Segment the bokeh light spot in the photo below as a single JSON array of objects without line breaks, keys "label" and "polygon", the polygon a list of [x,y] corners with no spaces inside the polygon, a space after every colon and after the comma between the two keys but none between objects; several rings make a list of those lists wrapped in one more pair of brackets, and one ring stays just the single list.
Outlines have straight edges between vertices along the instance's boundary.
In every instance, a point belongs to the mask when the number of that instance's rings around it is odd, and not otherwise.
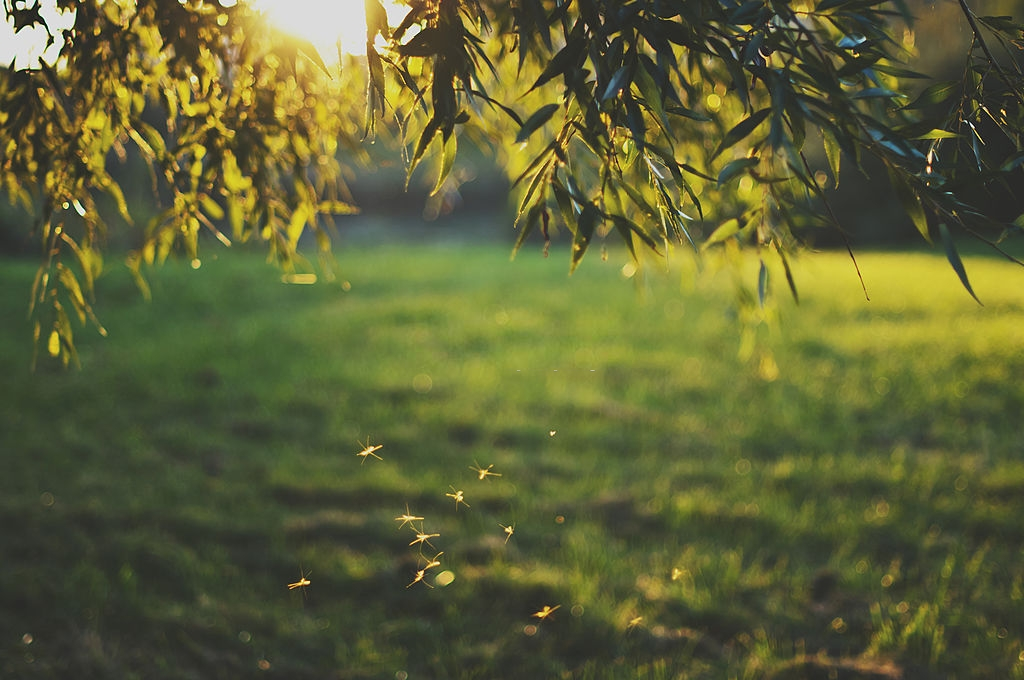
[{"label": "bokeh light spot", "polygon": [[430,391],[433,385],[431,376],[425,373],[419,373],[412,378],[412,386],[414,391],[420,394],[424,394]]}]

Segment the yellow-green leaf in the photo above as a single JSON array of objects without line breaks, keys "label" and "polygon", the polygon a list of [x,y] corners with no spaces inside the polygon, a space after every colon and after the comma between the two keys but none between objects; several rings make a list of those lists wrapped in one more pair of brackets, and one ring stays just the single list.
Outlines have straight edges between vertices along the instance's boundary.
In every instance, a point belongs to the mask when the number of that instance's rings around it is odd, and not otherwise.
[{"label": "yellow-green leaf", "polygon": [[937,128],[917,137],[916,139],[923,140],[954,139],[960,136],[955,133]]},{"label": "yellow-green leaf", "polygon": [[839,187],[840,175],[840,164],[841,152],[839,144],[831,133],[825,131],[822,135],[823,145],[827,161],[833,176],[833,181],[836,187]]},{"label": "yellow-green leaf", "polygon": [[438,176],[434,187],[431,192],[431,196],[436,195],[442,188],[453,166],[457,151],[457,135],[451,133],[443,142],[442,158]]},{"label": "yellow-green leaf", "polygon": [[225,213],[221,206],[207,194],[200,194],[199,200],[205,214],[209,217],[215,220],[223,219]]},{"label": "yellow-green leaf", "polygon": [[57,330],[52,330],[47,343],[47,350],[51,357],[57,357],[60,352],[60,338]]},{"label": "yellow-green leaf", "polygon": [[706,250],[711,246],[722,242],[731,237],[736,235],[742,228],[743,224],[739,218],[732,218],[725,221],[710,234],[703,245],[701,250]]}]

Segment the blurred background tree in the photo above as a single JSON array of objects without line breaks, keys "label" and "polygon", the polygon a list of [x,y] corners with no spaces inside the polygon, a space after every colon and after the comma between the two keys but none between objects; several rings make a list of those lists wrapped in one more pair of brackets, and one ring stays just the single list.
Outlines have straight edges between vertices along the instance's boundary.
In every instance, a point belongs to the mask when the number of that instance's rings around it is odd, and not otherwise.
[{"label": "blurred background tree", "polygon": [[[312,235],[328,272],[332,217],[357,211],[352,185],[360,169],[399,164],[406,188],[429,166],[428,213],[448,210],[467,176],[464,159],[493,164],[507,179],[519,247],[535,233],[547,244],[559,229],[570,238],[570,271],[580,263],[594,240],[615,234],[633,254],[745,246],[759,254],[756,300],[763,304],[770,276],[782,275],[796,297],[788,256],[805,241],[835,243],[850,250],[858,232],[878,241],[909,233],[941,241],[960,281],[972,291],[952,234],[967,233],[1009,257],[1001,242],[1020,229],[1019,183],[1024,123],[1024,79],[1019,62],[1023,27],[998,3],[914,3],[853,0],[790,2],[699,0],[520,0],[512,4],[471,0],[414,0],[391,12],[376,0],[357,7],[367,29],[360,57],[328,54],[303,31],[326,20],[309,10],[286,32],[258,7],[220,0],[59,0],[56,14],[29,0],[5,0],[6,19],[15,32],[41,31],[49,49],[0,70],[0,186],[12,204],[33,217],[4,226],[6,248],[32,245],[43,259],[31,295],[36,346],[67,363],[74,360],[73,318],[99,325],[89,301],[109,243],[127,245],[127,261],[145,292],[144,268],[179,249],[198,267],[202,240],[262,243],[291,276],[311,267],[299,253],[300,237]],[[864,182],[880,182],[906,217],[851,209],[850,199],[863,204]]]}]

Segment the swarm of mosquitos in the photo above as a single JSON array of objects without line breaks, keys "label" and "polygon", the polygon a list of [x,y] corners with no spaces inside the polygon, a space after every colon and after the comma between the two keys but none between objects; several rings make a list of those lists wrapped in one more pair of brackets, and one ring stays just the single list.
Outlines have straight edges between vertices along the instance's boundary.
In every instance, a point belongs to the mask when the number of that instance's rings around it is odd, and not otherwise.
[{"label": "swarm of mosquitos", "polygon": [[[417,568],[406,588],[412,588],[420,584],[429,588],[434,588],[427,579],[429,572],[442,566],[441,558],[445,553],[436,549],[430,539],[440,538],[441,534],[427,529],[425,517],[414,514],[406,503],[405,512],[394,518],[400,530],[407,527],[412,531],[413,537],[408,546],[418,547]],[[383,444],[372,444],[369,436],[365,442],[357,441],[361,448],[355,455],[360,458],[361,465],[371,458],[381,462],[385,459],[378,453],[383,448]],[[502,474],[494,470],[494,464],[484,466],[474,460],[474,464],[469,467],[475,474],[478,481],[487,481],[491,478],[501,478]],[[461,507],[471,509],[464,490],[451,485],[445,496],[453,501],[456,513]],[[289,590],[304,589],[311,586],[310,574],[300,568],[300,579],[286,585]],[[548,620],[561,605],[545,605],[531,615],[541,622]],[[503,542],[506,546],[515,533],[515,522],[507,524],[498,523],[497,527],[502,533]],[[441,572],[434,580],[441,585],[448,585],[455,577],[449,572]],[[549,430],[549,436],[554,437],[557,431]]]}]

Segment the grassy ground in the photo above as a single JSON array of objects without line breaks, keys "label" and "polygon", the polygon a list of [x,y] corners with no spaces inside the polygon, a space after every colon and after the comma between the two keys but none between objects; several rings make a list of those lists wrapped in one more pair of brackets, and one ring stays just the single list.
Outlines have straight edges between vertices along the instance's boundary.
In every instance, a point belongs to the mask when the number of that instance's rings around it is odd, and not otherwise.
[{"label": "grassy ground", "polygon": [[[66,372],[43,365],[32,375],[25,306],[32,265],[0,262],[0,460],[0,676],[23,678],[894,678],[1024,678],[1024,334],[1024,271],[987,259],[967,262],[982,308],[964,293],[942,257],[867,253],[859,259],[873,301],[866,303],[849,260],[837,255],[809,256],[795,266],[801,306],[782,298],[776,327],[759,329],[748,360],[737,359],[741,329],[724,304],[733,296],[729,270],[703,276],[649,274],[638,286],[622,279],[622,257],[592,258],[569,280],[565,261],[529,252],[509,264],[505,247],[365,248],[339,256],[346,285],[286,286],[256,259],[226,256],[195,271],[173,264],[153,274],[154,303],[142,303],[128,276],[115,272],[101,280],[99,312],[111,336],[78,333],[83,370]],[[432,545],[410,544],[418,533],[394,518],[410,513]],[[369,440],[382,460],[356,455]]]}]

